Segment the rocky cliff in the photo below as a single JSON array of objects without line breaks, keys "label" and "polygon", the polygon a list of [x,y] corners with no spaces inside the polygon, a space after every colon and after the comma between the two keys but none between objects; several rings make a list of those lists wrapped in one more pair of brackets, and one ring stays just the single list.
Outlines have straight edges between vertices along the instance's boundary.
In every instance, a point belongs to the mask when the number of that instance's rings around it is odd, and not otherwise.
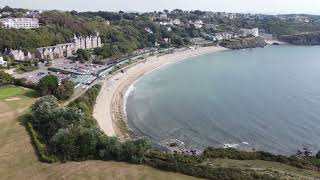
[{"label": "rocky cliff", "polygon": [[310,45],[308,46],[320,45],[320,32],[315,32],[313,33],[307,33],[295,35],[289,35],[281,36],[278,38],[279,40],[290,44],[299,45]]},{"label": "rocky cliff", "polygon": [[220,45],[226,48],[233,49],[245,49],[250,48],[263,47],[267,45],[267,43],[263,40],[264,39],[260,37],[256,37],[254,38],[246,38],[242,39],[224,40],[224,41],[220,43]]}]

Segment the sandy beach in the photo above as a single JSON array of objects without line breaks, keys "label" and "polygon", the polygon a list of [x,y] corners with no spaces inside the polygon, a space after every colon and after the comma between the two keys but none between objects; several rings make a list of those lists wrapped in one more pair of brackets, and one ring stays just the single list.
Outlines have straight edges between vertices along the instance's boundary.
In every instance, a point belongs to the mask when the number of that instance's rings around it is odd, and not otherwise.
[{"label": "sandy beach", "polygon": [[116,136],[120,138],[125,138],[129,137],[125,114],[124,111],[124,97],[129,87],[133,83],[142,76],[156,69],[168,64],[173,63],[190,58],[196,56],[204,54],[227,50],[226,48],[215,46],[209,47],[203,47],[195,49],[189,49],[187,50],[159,56],[155,56],[149,57],[142,62],[140,62],[127,68],[124,73],[118,73],[104,80],[102,88],[97,98],[96,105],[95,105],[93,114],[97,121],[101,129],[109,136]]}]

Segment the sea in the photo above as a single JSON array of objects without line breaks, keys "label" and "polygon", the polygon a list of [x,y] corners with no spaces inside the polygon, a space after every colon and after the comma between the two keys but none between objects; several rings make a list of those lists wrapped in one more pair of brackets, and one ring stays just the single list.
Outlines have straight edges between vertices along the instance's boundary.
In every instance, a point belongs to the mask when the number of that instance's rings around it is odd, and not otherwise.
[{"label": "sea", "polygon": [[259,150],[271,152],[277,154],[290,155],[295,154],[297,150],[305,147],[316,152],[320,149],[320,46],[311,47],[301,46],[280,45],[261,48],[242,50],[234,50],[212,53],[192,58],[162,67],[142,77],[132,85],[126,99],[126,111],[129,126],[136,134],[150,138],[154,142],[164,142],[175,139],[189,147],[201,150],[209,146],[216,147],[231,147],[246,150]]}]

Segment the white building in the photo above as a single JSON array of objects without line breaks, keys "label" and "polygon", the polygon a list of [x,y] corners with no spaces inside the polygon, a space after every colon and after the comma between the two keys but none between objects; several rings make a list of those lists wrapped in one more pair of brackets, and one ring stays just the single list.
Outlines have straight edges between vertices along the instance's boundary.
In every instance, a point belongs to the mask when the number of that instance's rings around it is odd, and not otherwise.
[{"label": "white building", "polygon": [[174,25],[180,25],[181,23],[182,22],[178,19],[174,19],[173,22]]},{"label": "white building", "polygon": [[29,51],[25,51],[25,52],[21,50],[15,50],[9,49],[11,50],[7,50],[4,54],[7,56],[8,56],[12,59],[16,61],[23,61],[23,62],[31,60],[32,56],[30,52]]},{"label": "white building", "polygon": [[150,28],[146,27],[145,30],[147,32],[150,34],[153,34],[154,33]]},{"label": "white building", "polygon": [[202,28],[204,24],[202,20],[196,20],[193,24],[193,26],[197,29],[198,29]]},{"label": "white building", "polygon": [[241,30],[240,28],[240,34],[242,37],[251,36],[249,35],[256,37],[260,36],[259,35],[259,29],[257,28],[250,29],[246,29],[242,28]]},{"label": "white building", "polygon": [[167,19],[168,17],[166,13],[161,13],[159,16],[160,19]]},{"label": "white building", "polygon": [[8,62],[4,61],[3,57],[0,56],[0,65],[2,66],[6,66],[8,64],[6,63]]},{"label": "white building", "polygon": [[3,27],[7,28],[20,29],[26,29],[39,28],[39,20],[35,18],[2,18],[4,19],[0,19],[0,23],[1,23]]}]

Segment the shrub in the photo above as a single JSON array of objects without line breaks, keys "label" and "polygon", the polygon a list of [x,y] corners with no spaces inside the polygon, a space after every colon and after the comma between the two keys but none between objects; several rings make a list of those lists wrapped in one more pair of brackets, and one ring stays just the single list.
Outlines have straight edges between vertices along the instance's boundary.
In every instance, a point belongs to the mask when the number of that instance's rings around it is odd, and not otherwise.
[{"label": "shrub", "polygon": [[33,83],[29,82],[28,83],[26,78],[22,78],[20,79],[15,79],[14,83],[15,85],[24,87],[32,89],[36,89],[36,87],[37,85]]},{"label": "shrub", "polygon": [[67,80],[63,80],[61,83],[61,85],[57,88],[55,92],[55,96],[60,100],[66,100],[68,99],[73,95],[74,91],[74,83],[71,81]]},{"label": "shrub", "polygon": [[50,75],[48,75],[46,76],[41,79],[40,80],[37,86],[37,88],[39,92],[42,96],[50,95],[54,94],[58,87],[58,78],[56,76]]},{"label": "shrub", "polygon": [[44,144],[41,143],[39,139],[37,134],[33,128],[32,124],[29,122],[27,122],[27,129],[31,137],[33,143],[36,149],[36,151],[40,160],[41,161],[45,162],[50,163],[56,162],[58,160],[53,156],[51,156],[47,155],[46,149]]},{"label": "shrub", "polygon": [[8,84],[12,84],[14,83],[14,79],[11,75],[7,73],[2,70],[0,70],[0,86]]},{"label": "shrub", "polygon": [[288,157],[281,155],[275,155],[268,152],[259,151],[257,152],[251,152],[241,151],[231,148],[223,149],[225,148],[214,148],[210,147],[206,149],[205,149],[203,154],[203,158],[215,159],[218,158],[224,158],[242,160],[260,160],[278,162],[305,169],[315,169],[317,165],[305,160],[299,159],[295,157]]}]

